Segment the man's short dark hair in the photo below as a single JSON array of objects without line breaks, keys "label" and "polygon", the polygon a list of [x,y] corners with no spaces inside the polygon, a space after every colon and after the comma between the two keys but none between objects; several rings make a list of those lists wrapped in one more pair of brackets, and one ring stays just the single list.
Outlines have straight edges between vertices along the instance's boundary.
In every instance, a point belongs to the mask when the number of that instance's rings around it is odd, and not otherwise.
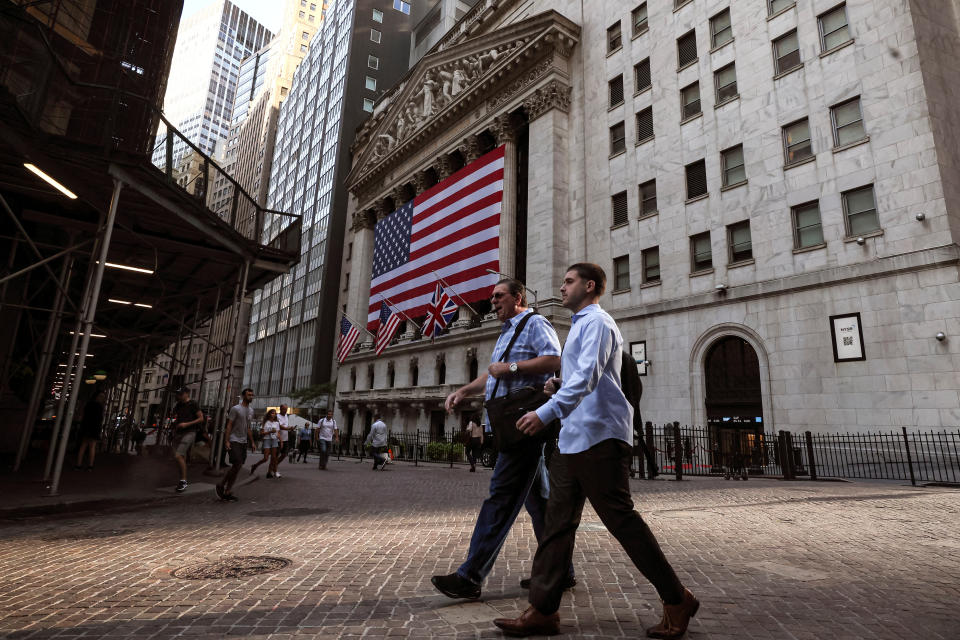
[{"label": "man's short dark hair", "polygon": [[241,395],[246,394],[244,393],[250,392],[255,393],[253,389],[248,387],[242,390]]},{"label": "man's short dark hair", "polygon": [[374,419],[376,420],[380,420],[382,417],[383,416],[379,413],[375,413],[374,415]]},{"label": "man's short dark hair", "polygon": [[523,283],[513,278],[504,278],[495,283],[498,285],[505,285],[512,296],[520,296],[520,301],[519,305],[523,307],[528,307],[525,287]]},{"label": "man's short dark hair", "polygon": [[577,263],[568,267],[567,271],[575,271],[581,279],[588,281],[592,280],[595,284],[595,292],[598,296],[604,293],[606,285],[606,276],[604,270],[598,265],[594,263]]}]

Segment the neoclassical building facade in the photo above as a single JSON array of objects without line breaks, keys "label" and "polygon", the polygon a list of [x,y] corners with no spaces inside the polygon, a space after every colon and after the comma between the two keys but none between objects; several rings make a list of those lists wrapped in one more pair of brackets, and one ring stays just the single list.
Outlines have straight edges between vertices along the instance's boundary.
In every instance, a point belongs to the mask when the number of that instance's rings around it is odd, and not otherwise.
[{"label": "neoclassical building facade", "polygon": [[[956,24],[937,20],[937,6],[891,0],[814,0],[807,2],[696,0],[651,3],[482,0],[377,104],[372,118],[357,132],[352,172],[339,305],[361,323],[367,317],[375,223],[390,212],[490,149],[505,146],[504,196],[500,236],[500,271],[520,278],[535,294],[538,309],[565,336],[570,314],[559,305],[558,287],[567,264],[584,260],[600,263],[608,272],[608,290],[600,303],[614,315],[644,377],[643,418],[737,430],[859,431],[908,427],[946,428],[960,421],[960,282],[958,278],[960,223],[960,147],[949,123],[959,121],[955,95],[960,73],[945,51],[960,51]],[[452,432],[465,418],[442,412],[445,395],[486,368],[500,327],[486,309],[462,310],[453,327],[432,342],[406,330],[378,357],[366,335],[337,372],[337,415],[345,429],[359,435],[378,411],[396,431]]]}]

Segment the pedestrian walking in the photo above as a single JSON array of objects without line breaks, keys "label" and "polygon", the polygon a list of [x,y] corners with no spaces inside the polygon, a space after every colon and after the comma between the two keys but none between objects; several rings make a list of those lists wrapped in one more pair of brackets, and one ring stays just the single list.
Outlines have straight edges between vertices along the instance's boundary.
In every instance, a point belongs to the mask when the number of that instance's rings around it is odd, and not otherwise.
[{"label": "pedestrian walking", "polygon": [[475,417],[472,416],[465,429],[467,441],[467,455],[470,466],[470,472],[476,472],[476,464],[481,452],[483,443],[483,430]]},{"label": "pedestrian walking", "polygon": [[268,462],[268,471],[265,478],[277,478],[281,477],[276,471],[277,460],[279,424],[276,409],[269,409],[266,414],[261,429],[263,459],[252,465],[249,473],[253,475],[258,467],[263,463]]},{"label": "pedestrian walking", "polygon": [[290,451],[289,445],[291,440],[290,435],[294,428],[289,425],[289,417],[287,405],[281,403],[279,412],[277,419],[279,424],[277,458],[277,465],[279,465],[287,456]]},{"label": "pedestrian walking", "polygon": [[339,430],[336,422],[333,418],[333,410],[328,410],[325,418],[321,419],[317,424],[317,438],[320,458],[319,463],[319,469],[324,470],[326,469],[332,447],[335,440],[339,441]]},{"label": "pedestrian walking", "polygon": [[307,456],[310,449],[312,437],[312,432],[311,423],[308,421],[302,425],[298,431],[298,452],[296,462],[307,462]]},{"label": "pedestrian walking", "polygon": [[230,501],[237,501],[232,492],[232,488],[241,468],[245,465],[247,447],[249,442],[252,451],[256,451],[251,425],[253,417],[253,409],[251,405],[254,395],[253,389],[245,388],[241,395],[241,402],[230,409],[226,425],[224,446],[229,457],[230,467],[222,482],[216,485],[216,493],[221,500]]},{"label": "pedestrian walking", "polygon": [[555,419],[562,419],[558,454],[552,457],[549,470],[551,486],[547,508],[546,529],[535,554],[529,596],[530,606],[517,619],[497,618],[493,623],[510,636],[551,635],[559,632],[558,610],[563,590],[564,568],[571,560],[584,502],[588,499],[606,527],[620,543],[639,571],[654,585],[664,605],[661,623],[647,629],[648,638],[680,638],[700,606],[698,600],[684,587],[664,555],[653,533],[635,509],[628,489],[632,439],[632,409],[621,389],[622,337],[613,319],[597,304],[606,284],[606,275],[598,265],[580,262],[567,269],[560,291],[562,304],[573,312],[571,329],[564,348],[560,378],[553,378],[544,386],[551,399],[535,411],[526,413],[516,425],[524,433],[535,434]]},{"label": "pedestrian walking", "polygon": [[[453,574],[432,576],[432,584],[449,598],[480,598],[482,583],[490,572],[502,546],[521,508],[525,506],[531,518],[536,539],[540,540],[543,533],[546,504],[542,440],[529,439],[499,453],[490,482],[489,495],[482,503],[472,535],[466,560]],[[487,372],[449,395],[444,404],[449,414],[467,397],[484,391],[487,401],[527,386],[541,387],[560,366],[560,344],[556,331],[547,320],[527,307],[525,286],[516,279],[503,279],[495,285],[491,295],[492,305],[502,326]],[[572,566],[569,561],[564,565],[567,588],[576,584]],[[521,587],[528,583],[522,579]]]},{"label": "pedestrian walking", "polygon": [[84,454],[88,452],[88,463],[86,469],[90,472],[94,467],[96,449],[100,441],[104,415],[104,407],[107,395],[102,391],[97,391],[84,407],[80,422],[79,433],[81,442],[74,469],[79,470],[83,468]]},{"label": "pedestrian walking", "polygon": [[198,430],[204,423],[203,414],[198,405],[190,399],[190,388],[180,388],[176,392],[177,403],[173,410],[173,419],[172,434],[174,446],[174,457],[180,471],[180,478],[176,488],[176,492],[184,492],[187,487],[187,467],[186,458],[190,448],[196,441]]},{"label": "pedestrian walking", "polygon": [[374,422],[366,439],[365,444],[371,446],[371,454],[374,461],[373,466],[373,470],[383,470],[387,463],[385,452],[389,441],[389,430],[386,424],[383,422],[381,414],[377,413],[374,417]]}]

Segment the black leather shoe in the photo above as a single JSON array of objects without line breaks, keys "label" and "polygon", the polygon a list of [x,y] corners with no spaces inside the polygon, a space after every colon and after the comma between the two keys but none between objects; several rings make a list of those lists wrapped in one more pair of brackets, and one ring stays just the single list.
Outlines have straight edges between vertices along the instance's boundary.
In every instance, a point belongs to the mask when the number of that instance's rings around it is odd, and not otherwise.
[{"label": "black leather shoe", "polygon": [[[563,590],[568,590],[576,586],[577,582],[574,577],[566,577],[563,583]],[[521,588],[525,589],[529,589],[531,584],[531,578],[523,578],[520,583]]]},{"label": "black leather shoe", "polygon": [[481,587],[460,576],[456,573],[444,576],[433,576],[431,579],[432,584],[442,593],[450,598],[459,599],[478,599],[481,595]]}]

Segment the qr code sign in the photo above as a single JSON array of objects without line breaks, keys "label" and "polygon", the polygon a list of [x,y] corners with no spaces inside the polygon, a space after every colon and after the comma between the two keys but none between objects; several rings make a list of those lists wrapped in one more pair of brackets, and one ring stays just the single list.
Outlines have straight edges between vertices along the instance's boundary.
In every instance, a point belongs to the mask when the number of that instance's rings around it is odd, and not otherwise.
[{"label": "qr code sign", "polygon": [[851,336],[844,336],[842,340],[843,344],[843,346],[852,346],[853,344],[853,337]]}]

